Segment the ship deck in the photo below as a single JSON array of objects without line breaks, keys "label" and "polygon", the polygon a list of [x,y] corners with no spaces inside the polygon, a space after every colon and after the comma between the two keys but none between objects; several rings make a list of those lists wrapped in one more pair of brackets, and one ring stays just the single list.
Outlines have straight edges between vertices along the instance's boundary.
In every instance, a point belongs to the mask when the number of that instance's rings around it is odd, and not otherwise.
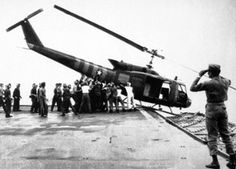
[{"label": "ship deck", "polygon": [[[48,118],[43,118],[36,114],[29,113],[28,107],[23,107],[23,111],[19,112],[14,112],[12,118],[5,118],[4,112],[0,111],[0,169],[43,169],[63,169],[67,168],[74,169],[88,169],[92,168],[97,169],[141,169],[145,168],[152,169],[195,169],[204,168],[211,160],[208,151],[207,146],[197,141],[182,131],[168,123],[161,117],[143,109],[132,112],[108,113],[102,113],[82,114],[76,116],[69,112],[65,117],[60,116],[60,112],[49,112]],[[225,158],[219,157],[221,169],[227,168]]]}]

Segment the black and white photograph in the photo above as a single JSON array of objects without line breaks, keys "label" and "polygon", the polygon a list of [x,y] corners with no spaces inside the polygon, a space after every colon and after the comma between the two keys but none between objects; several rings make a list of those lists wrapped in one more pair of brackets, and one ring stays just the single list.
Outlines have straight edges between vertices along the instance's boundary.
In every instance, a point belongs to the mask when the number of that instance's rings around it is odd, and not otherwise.
[{"label": "black and white photograph", "polygon": [[1,47],[0,78],[0,169],[188,169],[202,169],[206,168],[221,169],[236,169],[236,77],[234,73],[236,69],[236,1],[232,0],[67,0],[1,0],[0,13],[0,43]]}]

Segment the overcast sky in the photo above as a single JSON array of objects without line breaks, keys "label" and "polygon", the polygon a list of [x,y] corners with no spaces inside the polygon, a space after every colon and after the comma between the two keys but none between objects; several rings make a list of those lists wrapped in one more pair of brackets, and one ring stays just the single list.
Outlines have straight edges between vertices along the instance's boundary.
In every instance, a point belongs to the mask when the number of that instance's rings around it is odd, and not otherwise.
[{"label": "overcast sky", "polygon": [[[22,103],[30,104],[29,95],[32,83],[38,83],[46,80],[47,97],[51,100],[54,84],[58,82],[73,84],[74,80],[79,78],[80,74],[62,65],[32,51],[28,50],[20,27],[8,33],[5,31],[8,27],[24,18],[31,13],[40,8],[45,11],[29,20],[43,44],[46,46],[107,67],[112,68],[107,59],[110,58],[144,66],[149,62],[150,56],[111,36],[57,10],[52,6],[55,4],[78,14],[120,34],[137,43],[150,49],[157,49],[167,58],[163,60],[155,58],[154,63],[154,69],[162,75],[172,79],[177,75],[180,81],[186,84],[188,91],[193,103],[191,107],[187,110],[195,111],[204,111],[205,97],[205,93],[193,93],[189,91],[189,87],[197,74],[180,66],[181,65],[187,66],[198,71],[207,68],[209,63],[216,63],[221,65],[222,69],[222,75],[232,80],[232,86],[236,87],[236,61],[235,57],[236,51],[236,0],[118,0],[40,0],[1,0],[0,11],[0,34],[1,56],[0,68],[1,76],[1,82],[6,83],[12,83],[12,91],[17,83],[21,83]],[[236,118],[235,111],[236,91],[229,89],[229,100],[227,103],[229,115],[236,123]]]}]

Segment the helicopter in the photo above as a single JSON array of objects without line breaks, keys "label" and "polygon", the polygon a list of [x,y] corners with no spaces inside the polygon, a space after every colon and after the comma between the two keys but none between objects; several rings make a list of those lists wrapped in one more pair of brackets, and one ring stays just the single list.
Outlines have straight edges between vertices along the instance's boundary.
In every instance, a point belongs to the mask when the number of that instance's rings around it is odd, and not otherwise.
[{"label": "helicopter", "polygon": [[[191,101],[188,96],[185,84],[181,83],[176,80],[172,80],[161,76],[155,71],[150,68],[152,68],[151,64],[152,60],[151,60],[149,65],[146,67],[144,67],[110,59],[109,60],[113,66],[113,69],[107,68],[79,58],[44,46],[37,35],[29,21],[29,19],[42,12],[44,9],[39,9],[32,13],[22,20],[13,25],[6,29],[7,33],[12,30],[21,25],[25,38],[26,42],[30,50],[34,51],[65,66],[91,78],[95,78],[96,77],[98,81],[106,83],[112,82],[117,85],[125,85],[129,82],[133,88],[134,98],[137,100],[155,104],[161,106],[161,105],[169,107],[186,108],[191,105]],[[160,55],[154,50],[150,51],[146,48],[131,41],[117,34],[114,35],[124,38],[123,40],[141,50],[152,54],[152,59],[155,56],[162,58],[165,57]],[[70,12],[60,7],[55,5],[54,7],[61,10],[68,12]],[[72,13],[69,13],[75,16],[79,16]],[[89,22],[96,24],[90,21]]]}]

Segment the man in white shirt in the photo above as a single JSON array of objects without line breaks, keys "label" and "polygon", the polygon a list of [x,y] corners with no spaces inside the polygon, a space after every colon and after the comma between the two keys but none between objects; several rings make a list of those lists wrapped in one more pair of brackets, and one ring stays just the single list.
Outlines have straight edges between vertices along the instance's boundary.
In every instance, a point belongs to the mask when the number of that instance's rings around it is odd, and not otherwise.
[{"label": "man in white shirt", "polygon": [[90,86],[89,86],[87,81],[85,81],[82,85],[81,89],[82,91],[82,98],[79,110],[79,113],[81,113],[82,108],[85,104],[86,105],[89,113],[91,113],[91,103],[89,94],[90,88]]}]

